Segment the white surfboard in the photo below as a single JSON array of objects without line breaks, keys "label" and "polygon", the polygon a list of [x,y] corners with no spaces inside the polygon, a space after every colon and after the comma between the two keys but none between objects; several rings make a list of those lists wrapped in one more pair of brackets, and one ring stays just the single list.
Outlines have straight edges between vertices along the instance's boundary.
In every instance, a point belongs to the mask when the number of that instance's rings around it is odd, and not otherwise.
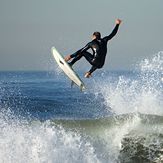
[{"label": "white surfboard", "polygon": [[75,83],[78,87],[79,85],[80,90],[86,89],[85,88],[85,86],[83,82],[80,78],[75,72],[64,59],[62,55],[57,51],[55,47],[52,47],[51,50],[54,58],[59,66],[63,71],[69,78],[72,82],[72,84]]}]

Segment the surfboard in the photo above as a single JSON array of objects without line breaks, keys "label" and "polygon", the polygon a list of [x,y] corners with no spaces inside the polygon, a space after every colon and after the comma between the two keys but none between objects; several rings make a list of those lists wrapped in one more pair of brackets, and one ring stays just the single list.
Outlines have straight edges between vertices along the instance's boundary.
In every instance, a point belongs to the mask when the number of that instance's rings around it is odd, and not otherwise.
[{"label": "surfboard", "polygon": [[58,65],[70,80],[72,81],[71,86],[75,83],[80,89],[82,92],[85,88],[85,85],[83,81],[82,81],[78,75],[66,61],[65,61],[63,56],[59,53],[55,47],[52,47],[51,50],[52,54]]}]

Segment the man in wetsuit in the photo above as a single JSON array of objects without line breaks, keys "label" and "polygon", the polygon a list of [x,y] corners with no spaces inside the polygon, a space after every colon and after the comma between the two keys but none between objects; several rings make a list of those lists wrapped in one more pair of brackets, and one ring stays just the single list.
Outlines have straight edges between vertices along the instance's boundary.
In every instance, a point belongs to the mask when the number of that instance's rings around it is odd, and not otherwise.
[{"label": "man in wetsuit", "polygon": [[[84,47],[73,54],[69,55],[68,54],[65,58],[65,61],[68,61],[72,59],[73,57],[73,59],[70,63],[69,61],[70,66],[71,66],[83,56],[85,57],[88,62],[92,65],[91,69],[85,74],[86,79],[87,78],[91,77],[91,74],[97,69],[99,69],[103,67],[105,60],[105,59],[107,52],[107,45],[108,41],[112,39],[116,34],[118,30],[120,23],[121,25],[121,20],[119,19],[116,20],[116,25],[111,34],[102,38],[100,32],[94,32],[92,36],[92,41],[90,42]],[[86,51],[89,49],[91,49],[93,53],[94,54],[92,54]]]}]

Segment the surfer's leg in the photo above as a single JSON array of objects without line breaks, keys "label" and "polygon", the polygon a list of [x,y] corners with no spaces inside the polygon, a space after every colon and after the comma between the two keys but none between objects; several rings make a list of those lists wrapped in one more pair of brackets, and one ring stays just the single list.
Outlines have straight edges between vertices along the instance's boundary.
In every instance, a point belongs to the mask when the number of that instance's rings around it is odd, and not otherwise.
[{"label": "surfer's leg", "polygon": [[81,59],[81,57],[84,55],[80,54],[78,55],[70,62],[69,63],[70,67],[71,66],[76,62]]},{"label": "surfer's leg", "polygon": [[93,55],[91,53],[87,52],[83,52],[79,54],[69,63],[71,67],[75,62],[76,62],[82,58],[84,56],[89,63],[92,64]]},{"label": "surfer's leg", "polygon": [[94,57],[91,53],[87,52],[83,52],[83,55],[90,64],[92,65],[92,61]]}]

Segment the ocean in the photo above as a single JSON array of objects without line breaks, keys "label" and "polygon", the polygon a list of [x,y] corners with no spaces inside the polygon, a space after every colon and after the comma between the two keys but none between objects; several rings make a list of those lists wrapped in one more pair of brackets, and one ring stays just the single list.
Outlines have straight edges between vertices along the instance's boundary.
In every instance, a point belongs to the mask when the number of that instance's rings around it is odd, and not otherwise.
[{"label": "ocean", "polygon": [[159,163],[163,162],[163,51],[150,58],[146,58],[134,65],[134,69],[129,71],[107,71],[104,69],[96,71],[91,79],[84,79],[82,71],[78,72],[88,88],[82,93],[77,86],[71,87],[71,83],[65,75],[57,68],[53,71],[39,72],[17,71],[19,72],[0,72],[0,163]]}]

